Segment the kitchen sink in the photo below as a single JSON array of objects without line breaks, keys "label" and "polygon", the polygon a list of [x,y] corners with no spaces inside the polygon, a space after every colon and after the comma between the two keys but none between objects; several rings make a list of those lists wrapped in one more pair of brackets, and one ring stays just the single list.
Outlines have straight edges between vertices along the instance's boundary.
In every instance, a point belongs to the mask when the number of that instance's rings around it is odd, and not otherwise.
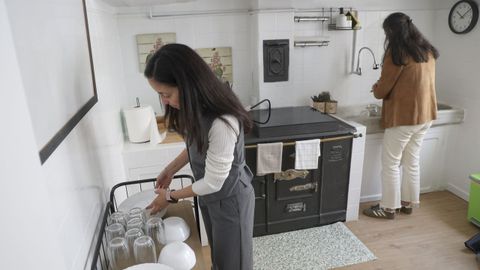
[{"label": "kitchen sink", "polygon": [[448,110],[453,109],[452,106],[447,105],[442,103],[437,103],[437,110]]},{"label": "kitchen sink", "polygon": [[[381,126],[381,105],[373,105],[371,104],[367,106],[351,106],[340,108],[338,110],[337,116],[344,120],[356,122],[363,125],[367,127],[367,134],[378,133],[383,132],[384,129]],[[437,103],[437,119],[433,121],[432,126],[461,123],[463,122],[465,113],[463,109],[453,107],[449,105],[442,103]],[[375,107],[379,108],[375,110],[367,110],[366,107],[370,108]]]}]

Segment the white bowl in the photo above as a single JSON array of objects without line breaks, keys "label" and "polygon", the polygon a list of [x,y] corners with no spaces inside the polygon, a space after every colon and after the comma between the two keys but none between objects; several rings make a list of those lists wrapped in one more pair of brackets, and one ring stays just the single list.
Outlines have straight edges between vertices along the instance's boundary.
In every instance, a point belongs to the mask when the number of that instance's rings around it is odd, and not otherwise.
[{"label": "white bowl", "polygon": [[196,263],[196,259],[194,251],[186,244],[182,242],[176,241],[178,242],[173,242],[168,244],[161,250],[158,261],[159,263],[167,265],[177,270],[189,270],[193,268]]},{"label": "white bowl", "polygon": [[190,229],[187,223],[182,218],[178,217],[170,217],[163,220],[163,226],[160,226],[160,230],[157,235],[158,241],[164,245],[177,241],[183,241],[187,240],[190,235]]},{"label": "white bowl", "polygon": [[175,270],[169,266],[163,264],[155,263],[145,263],[143,264],[138,264],[127,268],[124,270]]}]

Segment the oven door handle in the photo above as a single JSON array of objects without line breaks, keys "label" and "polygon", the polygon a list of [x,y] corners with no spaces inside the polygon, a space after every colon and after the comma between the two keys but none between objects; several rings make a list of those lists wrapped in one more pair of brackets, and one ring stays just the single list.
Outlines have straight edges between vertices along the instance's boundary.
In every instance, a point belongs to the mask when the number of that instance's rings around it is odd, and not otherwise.
[{"label": "oven door handle", "polygon": [[317,191],[318,189],[318,183],[314,182],[313,183],[309,183],[302,185],[298,185],[290,187],[289,190],[291,192],[300,191],[313,190]]}]

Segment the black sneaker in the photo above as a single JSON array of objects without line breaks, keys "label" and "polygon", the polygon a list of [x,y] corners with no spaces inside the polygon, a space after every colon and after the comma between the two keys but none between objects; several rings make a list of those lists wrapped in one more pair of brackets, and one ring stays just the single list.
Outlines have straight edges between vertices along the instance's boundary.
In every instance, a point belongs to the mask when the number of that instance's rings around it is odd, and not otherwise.
[{"label": "black sneaker", "polygon": [[409,207],[411,208],[408,208],[403,206],[400,208],[400,212],[408,215],[412,214],[413,210],[413,208]]},{"label": "black sneaker", "polygon": [[374,205],[369,208],[363,210],[363,214],[370,217],[382,219],[394,219],[395,217],[395,213],[386,211],[377,204],[378,205]]}]

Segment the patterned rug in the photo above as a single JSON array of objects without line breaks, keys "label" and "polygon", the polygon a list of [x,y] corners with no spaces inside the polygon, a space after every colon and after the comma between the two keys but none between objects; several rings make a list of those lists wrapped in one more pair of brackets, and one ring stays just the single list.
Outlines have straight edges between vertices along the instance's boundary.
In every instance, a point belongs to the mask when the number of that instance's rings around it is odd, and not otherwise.
[{"label": "patterned rug", "polygon": [[341,221],[333,224],[319,227],[277,234],[258,237],[253,238],[254,266],[254,270],[258,270],[317,269],[330,269],[369,261],[377,259],[374,255]]}]

